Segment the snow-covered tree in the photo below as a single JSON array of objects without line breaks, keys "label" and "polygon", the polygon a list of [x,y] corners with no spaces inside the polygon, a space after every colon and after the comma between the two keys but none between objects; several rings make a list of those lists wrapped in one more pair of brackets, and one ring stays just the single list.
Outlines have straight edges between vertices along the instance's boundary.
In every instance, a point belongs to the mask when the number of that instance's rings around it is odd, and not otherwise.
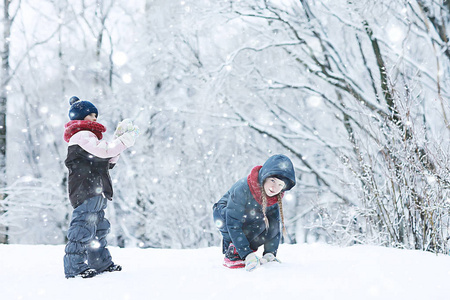
[{"label": "snow-covered tree", "polygon": [[0,203],[8,211],[0,216],[0,225],[9,228],[11,242],[63,243],[71,211],[66,192],[65,144],[61,139],[69,108],[68,99],[74,95],[93,101],[99,109],[99,121],[108,128],[104,138],[110,139],[117,123],[124,118],[131,118],[142,130],[135,146],[121,155],[120,163],[111,171],[116,197],[107,210],[112,224],[111,243],[121,246],[162,247],[199,247],[219,244],[219,235],[212,221],[211,207],[236,180],[246,176],[254,165],[263,163],[272,153],[285,153],[293,159],[298,177],[298,186],[285,196],[288,235],[286,243],[319,240],[341,244],[370,243],[440,252],[447,252],[448,218],[448,134],[449,53],[448,48],[449,4],[445,1],[372,1],[320,0],[163,1],[159,0],[135,1],[94,0],[34,1],[12,1],[15,18],[11,28],[9,63],[12,71],[8,87],[8,151],[15,154],[7,163],[8,185],[1,190],[7,195]]}]

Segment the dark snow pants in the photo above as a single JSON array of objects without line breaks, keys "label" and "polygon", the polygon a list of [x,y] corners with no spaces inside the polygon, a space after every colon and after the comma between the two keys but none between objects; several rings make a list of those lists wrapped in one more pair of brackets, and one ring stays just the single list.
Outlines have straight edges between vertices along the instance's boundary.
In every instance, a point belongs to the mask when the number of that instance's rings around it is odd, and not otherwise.
[{"label": "dark snow pants", "polygon": [[106,247],[107,244],[106,237],[110,230],[110,223],[104,216],[104,210],[107,206],[107,199],[100,195],[86,200],[79,206],[74,209],[70,225],[67,236],[69,240],[65,248],[64,265],[65,277],[73,277],[88,269],[94,269],[98,272],[102,272],[113,263],[109,251]]},{"label": "dark snow pants", "polygon": [[[279,226],[270,226],[267,231],[265,224],[263,220],[261,220],[260,224],[253,224],[253,226],[247,226],[245,223],[243,226],[243,232],[250,244],[250,249],[256,252],[258,248],[263,245],[268,241],[273,240],[280,232]],[[226,206],[220,205],[216,203],[213,208],[213,216],[216,226],[219,230],[223,237],[222,248],[224,255],[232,241],[232,240],[227,228],[226,219]]]}]

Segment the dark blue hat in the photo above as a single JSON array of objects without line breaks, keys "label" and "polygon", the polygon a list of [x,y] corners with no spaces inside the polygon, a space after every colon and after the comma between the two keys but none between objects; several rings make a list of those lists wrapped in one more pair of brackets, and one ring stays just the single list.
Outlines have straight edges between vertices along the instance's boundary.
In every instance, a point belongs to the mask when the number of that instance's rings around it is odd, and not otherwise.
[{"label": "dark blue hat", "polygon": [[71,107],[69,111],[69,118],[72,120],[84,120],[85,117],[93,113],[95,113],[98,118],[98,111],[96,107],[90,102],[89,101],[81,100],[78,97],[74,96],[69,99]]}]

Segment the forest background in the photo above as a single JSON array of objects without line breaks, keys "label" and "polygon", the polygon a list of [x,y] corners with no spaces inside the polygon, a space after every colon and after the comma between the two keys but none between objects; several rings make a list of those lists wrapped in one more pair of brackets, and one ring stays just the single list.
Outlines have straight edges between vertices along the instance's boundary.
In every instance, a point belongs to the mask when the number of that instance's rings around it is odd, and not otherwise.
[{"label": "forest background", "polygon": [[0,243],[63,244],[72,211],[67,197],[67,170],[64,165],[67,147],[62,138],[64,125],[68,120],[69,98],[74,95],[93,102],[99,109],[99,121],[108,128],[104,139],[110,139],[118,122],[130,117],[142,130],[134,147],[122,154],[119,163],[111,172],[116,196],[106,212],[112,224],[109,244],[124,247],[195,248],[220,245],[220,237],[213,223],[211,207],[235,181],[246,176],[253,166],[262,164],[271,154],[282,153],[293,159],[298,185],[284,197],[284,209],[288,234],[284,243],[323,242],[341,245],[369,244],[445,253],[449,251],[449,134],[450,51],[449,46],[450,2],[442,0],[320,0],[229,1],[105,0],[3,0],[1,6],[0,149]]}]

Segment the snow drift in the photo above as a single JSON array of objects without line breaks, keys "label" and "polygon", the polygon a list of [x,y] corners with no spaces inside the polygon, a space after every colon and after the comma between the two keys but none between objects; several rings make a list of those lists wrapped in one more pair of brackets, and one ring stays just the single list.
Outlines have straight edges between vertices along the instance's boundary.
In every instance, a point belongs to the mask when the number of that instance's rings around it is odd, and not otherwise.
[{"label": "snow drift", "polygon": [[358,246],[342,248],[321,244],[304,244],[300,245],[281,245],[278,256],[282,263],[269,263],[249,273],[242,269],[232,270],[221,266],[223,257],[218,247],[189,250],[110,248],[115,262],[123,265],[123,272],[102,274],[90,279],[65,279],[63,271],[64,246],[28,245],[0,245],[0,276],[1,298],[6,300],[19,299],[63,299],[67,300],[94,299],[265,299],[442,299],[448,299],[450,291],[450,257],[426,252],[393,249],[371,246]]}]

